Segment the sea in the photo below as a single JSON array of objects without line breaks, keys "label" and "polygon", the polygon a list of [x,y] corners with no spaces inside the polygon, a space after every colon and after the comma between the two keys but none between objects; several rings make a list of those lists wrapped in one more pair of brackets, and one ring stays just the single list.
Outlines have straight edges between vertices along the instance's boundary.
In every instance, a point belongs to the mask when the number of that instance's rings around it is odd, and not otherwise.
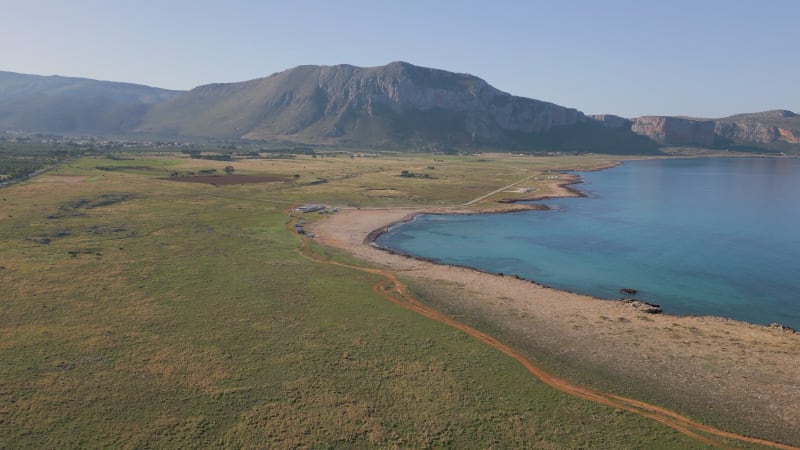
[{"label": "sea", "polygon": [[663,312],[680,315],[715,315],[757,324],[777,323],[800,330],[800,158],[712,158],[627,161],[613,168],[594,172],[578,172],[583,182],[575,186],[587,196],[578,198],[560,198],[535,202],[548,206],[550,210],[470,215],[421,214],[409,222],[394,226],[376,240],[375,245],[413,256],[528,279],[547,286],[606,299],[632,297],[620,292],[623,287],[637,290],[636,299],[661,305]]}]

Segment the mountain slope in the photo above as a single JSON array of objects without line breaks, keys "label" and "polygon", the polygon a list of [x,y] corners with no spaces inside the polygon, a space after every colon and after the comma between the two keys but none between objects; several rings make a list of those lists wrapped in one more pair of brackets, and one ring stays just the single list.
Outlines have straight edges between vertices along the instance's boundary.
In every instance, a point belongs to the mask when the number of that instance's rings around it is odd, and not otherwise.
[{"label": "mountain slope", "polygon": [[301,66],[263,78],[244,82],[201,86],[156,106],[147,114],[138,130],[149,133],[197,136],[258,138],[280,138],[307,142],[378,146],[471,146],[522,149],[541,148],[596,151],[654,151],[653,143],[625,130],[610,130],[589,119],[577,110],[501,92],[475,76],[415,66],[404,62],[395,62],[382,67],[362,68],[347,65],[331,66]]},{"label": "mountain slope", "polygon": [[31,75],[0,71],[0,129],[31,131],[63,132],[124,133],[136,128],[152,104],[167,101],[179,92],[138,85],[68,77]]}]

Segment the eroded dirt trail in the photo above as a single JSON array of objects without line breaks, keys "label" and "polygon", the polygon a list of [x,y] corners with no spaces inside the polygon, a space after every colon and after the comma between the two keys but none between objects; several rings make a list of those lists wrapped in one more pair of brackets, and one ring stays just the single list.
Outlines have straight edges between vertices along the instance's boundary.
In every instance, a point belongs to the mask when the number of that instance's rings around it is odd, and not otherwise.
[{"label": "eroded dirt trail", "polygon": [[[700,423],[674,412],[658,406],[626,397],[601,392],[555,376],[538,367],[523,354],[493,337],[443,314],[421,303],[408,292],[406,286],[398,280],[395,274],[388,270],[350,265],[327,259],[313,252],[309,246],[306,238],[301,238],[301,247],[297,250],[302,256],[317,263],[334,265],[378,275],[386,278],[375,284],[372,289],[379,296],[406,309],[459,330],[515,359],[540,381],[564,393],[583,399],[623,410],[643,416],[672,428],[703,443],[719,448],[736,449],[722,440],[729,440],[787,450],[800,450],[799,447],[733,433]],[[293,225],[290,220],[286,225],[292,233]]]}]

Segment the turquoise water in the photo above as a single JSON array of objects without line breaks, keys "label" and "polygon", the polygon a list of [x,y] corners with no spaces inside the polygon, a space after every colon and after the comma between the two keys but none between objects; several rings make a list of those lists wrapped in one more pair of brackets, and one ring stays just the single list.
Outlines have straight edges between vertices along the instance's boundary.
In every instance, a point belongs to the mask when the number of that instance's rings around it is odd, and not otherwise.
[{"label": "turquoise water", "polygon": [[584,183],[578,186],[588,197],[541,201],[554,210],[482,215],[419,215],[414,221],[396,226],[378,238],[376,245],[443,263],[461,265],[495,273],[512,274],[553,287],[609,299],[620,298],[619,288],[628,287],[640,290],[636,298],[661,305],[665,312],[676,314],[713,315],[762,324],[777,322],[800,330],[800,158],[709,158],[703,159],[632,161],[611,169],[597,172],[581,173]]}]

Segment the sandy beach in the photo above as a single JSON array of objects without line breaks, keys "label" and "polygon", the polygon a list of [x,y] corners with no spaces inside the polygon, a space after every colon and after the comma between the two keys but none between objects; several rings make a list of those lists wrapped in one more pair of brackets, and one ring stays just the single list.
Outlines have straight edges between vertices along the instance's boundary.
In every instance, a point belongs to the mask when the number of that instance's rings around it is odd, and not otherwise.
[{"label": "sandy beach", "polygon": [[[800,334],[774,327],[761,326],[715,317],[688,317],[645,313],[630,304],[604,300],[543,287],[529,281],[485,273],[461,267],[439,265],[387,252],[370,245],[370,238],[376,231],[424,212],[467,212],[456,208],[392,208],[388,209],[344,209],[312,227],[319,243],[344,250],[357,257],[390,270],[408,281],[425,302],[451,314],[459,314],[492,324],[534,357],[541,356],[565,375],[579,378],[599,388],[636,396],[725,428],[736,428],[739,432],[796,444],[800,443],[800,354]],[[562,181],[551,190],[557,195],[579,195]],[[519,208],[523,205],[498,204],[497,211]]]}]

